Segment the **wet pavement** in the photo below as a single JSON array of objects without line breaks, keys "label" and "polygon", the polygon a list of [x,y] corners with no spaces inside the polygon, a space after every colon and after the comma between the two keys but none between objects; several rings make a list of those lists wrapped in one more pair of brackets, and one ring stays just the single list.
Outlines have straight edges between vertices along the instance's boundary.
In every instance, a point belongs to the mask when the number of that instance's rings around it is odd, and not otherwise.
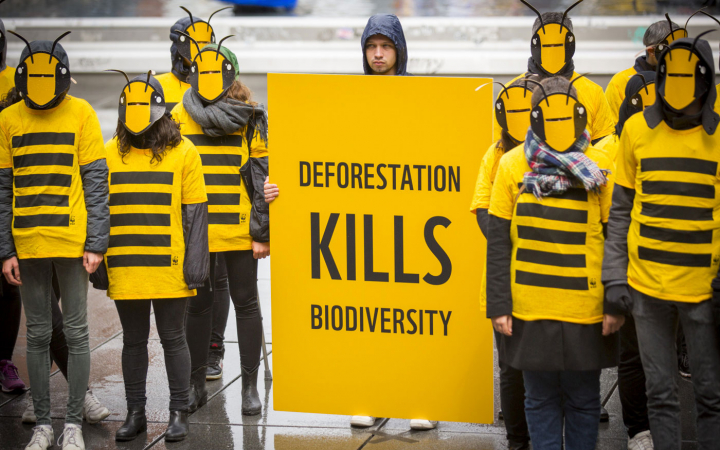
[{"label": "wet pavement", "polygon": [[[190,417],[191,431],[185,442],[166,444],[163,438],[166,425],[169,396],[162,350],[154,324],[151,333],[147,397],[148,431],[132,442],[116,444],[114,437],[126,414],[121,368],[122,335],[121,328],[113,302],[102,292],[91,288],[88,301],[92,356],[90,388],[112,413],[106,420],[98,424],[82,426],[87,449],[167,449],[171,450],[188,449],[300,450],[311,449],[345,450],[364,449],[388,450],[399,449],[498,450],[506,448],[502,421],[489,425],[481,424],[443,422],[433,431],[410,431],[408,419],[378,419],[374,427],[366,430],[350,428],[348,416],[283,412],[274,410],[272,381],[262,380],[262,366],[258,388],[263,405],[261,416],[243,416],[240,409],[241,399],[240,365],[235,322],[231,312],[226,332],[226,348],[223,377],[219,380],[208,382],[209,402]],[[29,393],[13,394],[0,393],[0,446],[3,450],[22,449],[31,435],[33,426],[20,423]],[[617,371],[612,369],[604,371],[602,378],[602,399],[611,416],[609,424],[601,424],[597,449],[607,450],[627,449],[627,438],[621,418],[621,408],[617,388]],[[67,382],[56,370],[51,379],[51,414],[56,439],[61,434],[67,396]],[[272,366],[272,330],[270,322],[270,281],[269,260],[262,260],[259,267],[259,289],[264,319],[265,336],[268,343],[268,363]],[[683,450],[696,449],[691,383],[679,380],[682,397]],[[26,339],[24,319],[16,347],[14,359],[24,380],[28,381],[25,358]],[[495,410],[499,409],[498,389],[496,376]],[[107,130],[110,122],[103,120],[103,128]]]},{"label": "wet pavement", "polygon": [[[245,8],[221,13],[217,16],[246,15],[330,17],[365,17],[379,13],[392,13],[402,17],[424,16],[431,17],[531,16],[532,12],[518,1],[500,0],[298,0],[295,10]],[[213,0],[135,0],[111,1],[81,0],[25,0],[21,2],[7,2],[0,7],[0,16],[6,17],[174,17],[178,15],[178,5],[189,6],[194,14],[205,16],[220,8],[243,2],[239,0],[232,2]],[[665,13],[676,14],[688,14],[707,4],[707,11],[714,14],[720,12],[720,7],[717,3],[704,0],[586,0],[572,11],[576,15],[640,15]],[[576,0],[535,0],[531,2],[541,11],[564,10]]]}]

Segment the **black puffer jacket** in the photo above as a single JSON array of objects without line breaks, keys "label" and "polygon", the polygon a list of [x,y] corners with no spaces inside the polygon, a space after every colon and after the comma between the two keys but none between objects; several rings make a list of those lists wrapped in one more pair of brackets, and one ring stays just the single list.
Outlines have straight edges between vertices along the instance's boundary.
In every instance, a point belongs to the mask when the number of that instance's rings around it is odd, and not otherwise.
[{"label": "black puffer jacket", "polygon": [[361,46],[363,58],[363,64],[364,72],[367,76],[373,73],[367,61],[365,54],[365,47],[367,39],[377,34],[383,35],[392,40],[396,48],[397,56],[397,70],[396,75],[403,76],[409,75],[407,71],[408,55],[407,46],[402,26],[399,20],[395,15],[383,14],[379,14],[370,17],[363,33],[361,40]]},{"label": "black puffer jacket", "polygon": [[[267,242],[270,240],[269,229],[269,205],[265,202],[264,195],[264,181],[269,172],[269,158],[267,156],[259,158],[250,157],[240,170],[248,195],[252,202],[250,222],[250,235],[255,242]],[[256,138],[255,128],[249,124],[247,128],[246,140],[250,149],[253,138]],[[265,117],[265,126],[267,127],[267,118]]]}]

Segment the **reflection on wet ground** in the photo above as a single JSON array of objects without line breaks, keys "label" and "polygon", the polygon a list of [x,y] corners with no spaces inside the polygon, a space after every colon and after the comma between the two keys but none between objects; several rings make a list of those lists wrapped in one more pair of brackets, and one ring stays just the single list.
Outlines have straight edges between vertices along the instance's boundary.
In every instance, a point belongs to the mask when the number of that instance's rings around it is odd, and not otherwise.
[{"label": "reflection on wet ground", "polygon": [[[234,12],[244,15],[281,15],[332,17],[365,17],[378,13],[393,13],[399,16],[434,16],[457,17],[490,16],[510,16],[533,15],[529,9],[516,0],[299,0],[294,11],[243,9]],[[196,15],[206,16],[216,9],[227,6],[232,3],[215,0],[25,0],[5,3],[0,7],[0,16],[5,17],[174,17],[179,15],[179,5],[188,5]],[[707,12],[720,14],[720,7],[715,1],[701,0],[586,0],[572,11],[576,16],[613,15],[673,14],[687,15],[708,4]],[[533,4],[541,11],[564,10],[576,0],[533,0]],[[220,14],[229,15],[233,13],[228,11]]]},{"label": "reflection on wet ground", "polygon": [[[351,429],[348,416],[286,412],[273,409],[273,380],[263,380],[261,371],[257,387],[264,407],[260,416],[243,416],[240,409],[241,399],[240,365],[237,332],[232,313],[226,331],[224,374],[220,380],[208,382],[209,402],[191,416],[190,436],[181,443],[166,444],[162,437],[166,427],[169,395],[162,349],[153,321],[149,346],[150,365],[148,373],[147,404],[148,430],[132,442],[116,443],[113,436],[127,415],[121,369],[122,334],[114,304],[103,292],[90,289],[88,303],[92,356],[90,387],[112,413],[105,421],[92,425],[84,423],[83,432],[87,449],[215,450],[220,449],[266,450],[337,450],[370,449],[383,450],[406,449],[429,450],[500,450],[506,448],[503,424],[498,421],[489,425],[443,422],[433,431],[410,431],[408,420],[395,419],[377,420],[375,426],[369,429]],[[601,389],[603,402],[611,415],[610,423],[600,425],[599,450],[627,450],[627,437],[621,418],[616,369],[603,371]],[[0,449],[22,449],[32,434],[32,426],[20,423],[29,393],[11,395],[0,392]],[[61,435],[67,401],[67,383],[60,373],[55,372],[51,379],[51,414],[55,436]],[[269,351],[268,360],[272,368],[273,352],[270,305],[269,260],[262,260],[259,266],[259,289],[264,319],[264,329]],[[694,409],[691,383],[680,381],[684,448],[695,448]],[[13,356],[23,379],[28,382],[25,357],[26,335],[24,320]],[[107,110],[107,118],[100,117],[104,134],[110,134],[115,116]],[[495,410],[500,409],[496,374]],[[257,83],[262,98],[262,83]],[[372,391],[372,382],[366,388]]]}]

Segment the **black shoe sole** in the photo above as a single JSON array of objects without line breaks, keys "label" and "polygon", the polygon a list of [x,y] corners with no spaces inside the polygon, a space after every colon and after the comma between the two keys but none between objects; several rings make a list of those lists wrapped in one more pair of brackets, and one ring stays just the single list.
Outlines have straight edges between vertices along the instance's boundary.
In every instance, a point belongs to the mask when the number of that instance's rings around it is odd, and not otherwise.
[{"label": "black shoe sole", "polygon": [[179,437],[175,437],[165,436],[165,441],[168,442],[175,442],[184,441],[182,440],[186,439],[187,435],[186,435]]}]

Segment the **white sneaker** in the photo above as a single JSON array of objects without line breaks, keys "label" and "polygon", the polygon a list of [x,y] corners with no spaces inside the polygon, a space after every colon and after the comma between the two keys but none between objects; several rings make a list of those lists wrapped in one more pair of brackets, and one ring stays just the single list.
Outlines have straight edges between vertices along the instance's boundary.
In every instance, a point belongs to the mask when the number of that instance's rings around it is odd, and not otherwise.
[{"label": "white sneaker", "polygon": [[33,434],[31,439],[29,443],[25,448],[25,450],[45,450],[52,445],[54,439],[53,428],[49,425],[41,425],[33,428]]},{"label": "white sneaker", "polygon": [[61,445],[61,450],[85,450],[85,446],[82,434],[81,427],[77,425],[73,424],[66,424],[63,433],[58,440],[58,445]]},{"label": "white sneaker", "polygon": [[37,418],[35,414],[34,407],[32,399],[32,395],[28,394],[26,408],[22,416],[22,423],[37,423]]},{"label": "white sneaker", "polygon": [[351,423],[351,426],[365,428],[373,426],[375,422],[376,418],[371,416],[352,416],[350,423]]},{"label": "white sneaker", "polygon": [[632,438],[628,442],[628,450],[653,450],[654,446],[650,430],[639,433]]},{"label": "white sneaker", "polygon": [[433,429],[437,427],[438,421],[434,421],[419,419],[412,419],[410,423],[411,429],[416,430],[429,430]]},{"label": "white sneaker", "polygon": [[110,413],[106,407],[102,405],[92,392],[93,391],[88,390],[85,397],[83,409],[83,416],[88,423],[93,424],[97,423],[108,417]]}]

